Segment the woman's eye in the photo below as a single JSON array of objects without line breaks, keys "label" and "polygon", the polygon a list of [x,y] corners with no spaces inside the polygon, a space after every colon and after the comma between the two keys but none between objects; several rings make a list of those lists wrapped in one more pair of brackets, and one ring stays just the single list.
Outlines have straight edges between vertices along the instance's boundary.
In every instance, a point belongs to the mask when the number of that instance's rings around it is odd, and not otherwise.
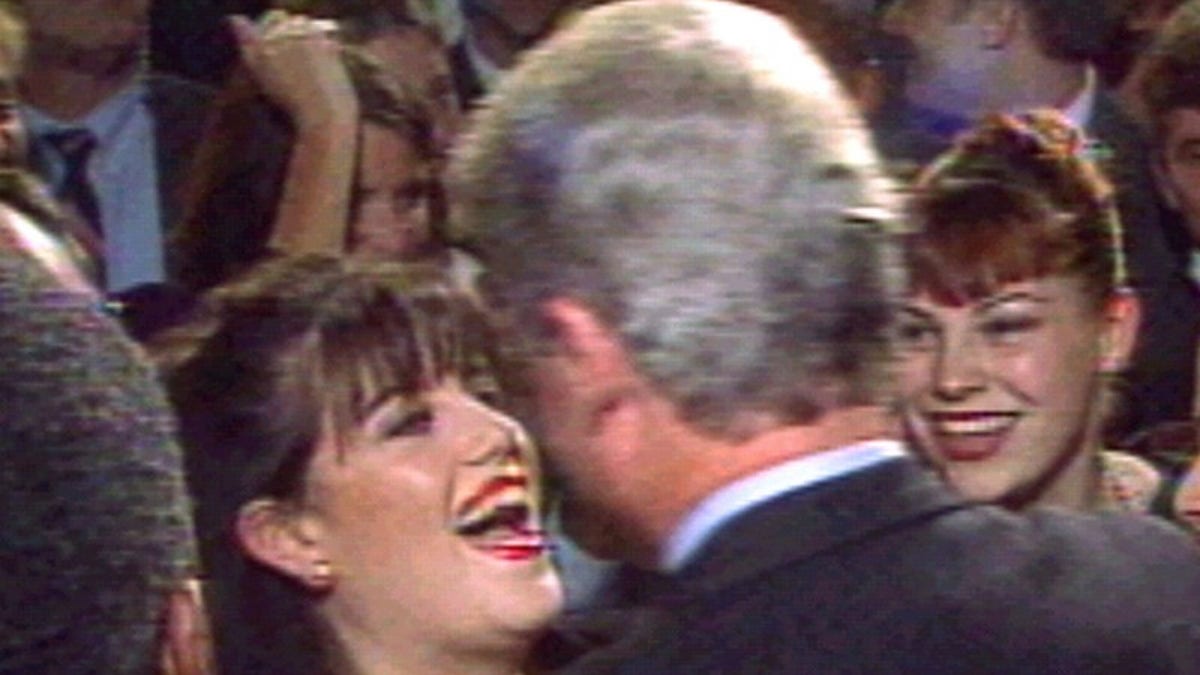
[{"label": "woman's eye", "polygon": [[424,201],[426,192],[424,183],[416,183],[407,185],[397,190],[393,195],[394,204],[397,209],[401,211],[409,211],[421,205]]},{"label": "woman's eye", "polygon": [[983,322],[980,328],[983,335],[991,342],[997,344],[1009,344],[1034,331],[1041,326],[1041,320],[1035,317],[1008,317],[990,319]]},{"label": "woman's eye", "polygon": [[434,421],[433,410],[421,409],[399,416],[385,425],[383,432],[384,438],[391,438],[426,435],[432,432]]},{"label": "woman's eye", "polygon": [[925,322],[915,321],[902,321],[897,328],[897,336],[899,345],[901,349],[917,351],[924,351],[935,348],[940,334],[935,327]]}]

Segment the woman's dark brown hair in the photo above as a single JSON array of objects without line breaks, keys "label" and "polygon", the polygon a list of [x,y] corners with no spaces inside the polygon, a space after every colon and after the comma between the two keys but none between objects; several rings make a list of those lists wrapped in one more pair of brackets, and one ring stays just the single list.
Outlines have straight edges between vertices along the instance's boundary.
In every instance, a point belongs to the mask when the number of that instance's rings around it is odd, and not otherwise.
[{"label": "woman's dark brown hair", "polygon": [[242,504],[267,496],[284,502],[300,500],[304,481],[320,435],[327,430],[341,441],[360,423],[372,396],[383,389],[414,394],[452,373],[470,379],[482,361],[468,342],[482,322],[472,305],[429,269],[386,265],[362,266],[331,257],[274,260],[239,280],[211,292],[198,318],[160,337],[153,347],[178,417],[203,564],[205,568],[220,671],[226,675],[251,673],[322,674],[333,656],[311,612],[312,591],[243,555],[233,528]]},{"label": "woman's dark brown hair", "polygon": [[1019,115],[994,114],[984,119],[918,177],[910,205],[913,229],[907,236],[905,250],[914,292],[927,292],[940,301],[958,305],[990,295],[1007,283],[1055,275],[1075,275],[1083,280],[1085,293],[1099,306],[1125,282],[1120,223],[1114,205],[1113,188],[1092,161],[1101,150],[1088,144],[1081,133],[1056,111],[1036,111]]}]

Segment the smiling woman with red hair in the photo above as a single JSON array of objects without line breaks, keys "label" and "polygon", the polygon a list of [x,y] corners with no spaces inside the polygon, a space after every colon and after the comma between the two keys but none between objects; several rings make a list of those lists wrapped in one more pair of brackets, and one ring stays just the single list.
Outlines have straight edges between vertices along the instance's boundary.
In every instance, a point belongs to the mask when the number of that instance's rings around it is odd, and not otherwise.
[{"label": "smiling woman with red hair", "polygon": [[1018,116],[997,115],[986,118],[918,178],[912,205],[914,231],[908,236],[906,253],[913,280],[899,329],[904,422],[915,447],[965,495],[1019,509],[1036,504],[1087,510],[1105,508],[1147,510],[1162,484],[1153,467],[1135,457],[1101,450],[1101,433],[1107,406],[1107,382],[1125,367],[1139,322],[1139,302],[1125,285],[1119,221],[1113,206],[1112,188],[1089,160],[1082,136],[1055,112],[1036,112]]}]

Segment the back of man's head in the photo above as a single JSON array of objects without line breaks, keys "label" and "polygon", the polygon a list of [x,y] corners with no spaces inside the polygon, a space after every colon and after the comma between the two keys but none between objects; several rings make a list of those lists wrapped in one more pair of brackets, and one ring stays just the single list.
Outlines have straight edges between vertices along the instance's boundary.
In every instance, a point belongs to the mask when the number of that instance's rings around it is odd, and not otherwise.
[{"label": "back of man's head", "polygon": [[0,243],[0,409],[0,548],[0,673],[103,673],[148,675],[158,670],[165,599],[195,563],[190,519],[183,486],[182,465],[165,399],[149,366],[111,318],[99,309],[97,296],[63,287],[44,268]]},{"label": "back of man's head", "polygon": [[886,221],[892,200],[859,118],[821,61],[776,18],[758,10],[717,0],[634,0],[593,9],[525,58],[487,102],[453,167],[460,224],[487,255],[494,299],[516,312],[515,323],[533,348],[547,348],[553,337],[538,308],[550,298],[568,297],[585,304],[620,337],[640,371],[672,399],[690,423],[719,434],[729,434],[738,413],[765,414],[784,423],[806,422],[835,407],[876,402],[886,377],[888,305],[902,282]]}]

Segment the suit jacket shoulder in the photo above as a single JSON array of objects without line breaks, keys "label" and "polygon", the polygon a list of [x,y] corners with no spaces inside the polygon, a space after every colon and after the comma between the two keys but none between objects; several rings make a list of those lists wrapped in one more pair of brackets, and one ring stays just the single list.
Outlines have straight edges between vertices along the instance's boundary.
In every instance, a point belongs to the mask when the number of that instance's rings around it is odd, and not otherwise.
[{"label": "suit jacket shoulder", "polygon": [[721,532],[677,579],[678,590],[665,596],[653,626],[617,658],[589,660],[607,667],[580,672],[675,673],[1017,673],[1200,673],[1200,662],[1188,661],[1200,639],[1200,557],[1183,535],[1152,519],[1048,513],[1024,517],[961,501],[911,460],[901,460],[777,499],[742,516]]}]

